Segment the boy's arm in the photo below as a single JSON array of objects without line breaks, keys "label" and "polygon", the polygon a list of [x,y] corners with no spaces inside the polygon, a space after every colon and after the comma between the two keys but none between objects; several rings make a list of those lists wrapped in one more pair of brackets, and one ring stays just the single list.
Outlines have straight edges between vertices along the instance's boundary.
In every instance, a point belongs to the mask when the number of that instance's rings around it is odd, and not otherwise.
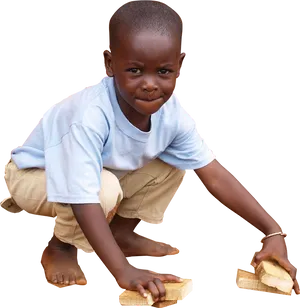
[{"label": "boy's arm", "polygon": [[265,235],[277,232],[282,231],[280,227],[276,222],[259,204],[254,198],[240,183],[231,173],[229,173],[216,159],[205,167],[195,170],[195,172],[211,194],[227,207],[250,223],[265,234]]},{"label": "boy's arm", "polygon": [[114,277],[117,278],[118,276],[129,264],[127,260],[119,247],[116,242],[111,232],[100,204],[74,204],[71,205],[74,215],[82,230],[91,245],[96,253],[103,262]]},{"label": "boy's arm", "polygon": [[[268,210],[260,205],[256,199],[227,169],[222,163],[215,159],[208,165],[200,169],[194,170],[195,175],[201,184],[203,184],[210,194],[217,199],[216,200],[239,216],[239,218],[247,223],[263,235],[269,235],[269,234],[282,231],[279,223]],[[284,268],[289,272],[294,281],[294,289],[297,295],[300,295],[300,290],[299,275],[297,278],[297,265],[292,262],[290,258],[285,240],[281,237],[274,236],[266,239],[263,243],[263,247],[257,255],[255,256],[253,265],[256,264],[256,266],[262,261],[268,259],[274,259]]]},{"label": "boy's arm", "polygon": [[71,206],[75,217],[84,234],[96,253],[115,278],[121,288],[132,290],[137,290],[144,297],[146,287],[151,292],[154,300],[158,299],[163,300],[166,292],[162,282],[168,281],[177,282],[182,281],[179,277],[167,274],[159,274],[152,272],[138,269],[130,265],[115,240],[107,222],[102,207],[98,204],[73,204]]}]

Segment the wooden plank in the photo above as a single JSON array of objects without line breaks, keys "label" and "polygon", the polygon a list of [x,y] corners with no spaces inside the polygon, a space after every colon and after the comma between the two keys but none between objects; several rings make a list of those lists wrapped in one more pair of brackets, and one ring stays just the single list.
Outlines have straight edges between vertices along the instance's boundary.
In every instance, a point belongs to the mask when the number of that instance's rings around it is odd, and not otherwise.
[{"label": "wooden plank", "polygon": [[256,267],[255,271],[256,275],[260,280],[263,283],[270,287],[273,287],[283,292],[287,293],[291,293],[294,284],[292,279],[287,271],[283,268],[275,261],[271,261],[267,260],[269,261],[263,261]]},{"label": "wooden plank", "polygon": [[177,301],[164,301],[162,302],[158,302],[152,305],[153,308],[176,308],[177,306]]},{"label": "wooden plank", "polygon": [[236,267],[234,273],[234,282],[236,289],[237,289],[242,292],[251,292],[256,294],[260,294],[268,296],[273,296],[290,297],[294,295],[293,291],[289,293],[283,292],[275,288],[269,286],[261,282],[259,278],[254,271],[251,270],[247,268]]},{"label": "wooden plank", "polygon": [[[175,301],[179,303],[182,303],[193,295],[193,283],[191,277],[183,277],[183,282],[176,283],[174,282],[168,282],[164,283],[166,290],[166,301]],[[130,307],[130,306],[134,307],[139,306],[153,306],[154,302],[150,292],[148,290],[147,293],[148,294],[147,298],[142,297],[138,292],[134,291],[122,290],[118,296],[118,300],[119,304],[124,306]]]}]

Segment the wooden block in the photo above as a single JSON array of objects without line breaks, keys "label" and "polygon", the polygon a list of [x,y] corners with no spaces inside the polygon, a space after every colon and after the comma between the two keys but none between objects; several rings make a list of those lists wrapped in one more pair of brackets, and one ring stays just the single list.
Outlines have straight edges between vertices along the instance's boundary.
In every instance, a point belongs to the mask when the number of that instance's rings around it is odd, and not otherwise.
[{"label": "wooden block", "polygon": [[270,287],[273,287],[285,293],[291,293],[294,284],[292,279],[287,271],[283,268],[275,261],[271,261],[267,260],[269,261],[263,261],[256,267],[255,271],[256,275],[260,280],[261,282]]},{"label": "wooden block", "polygon": [[177,300],[164,300],[166,301],[158,302],[155,303],[151,306],[158,308],[163,308],[177,303]]},{"label": "wooden block", "polygon": [[258,277],[254,274],[249,272],[238,269],[236,282],[239,288],[248,289],[253,290],[266,292],[279,294],[290,295],[291,295],[291,291],[290,293],[286,293],[272,287],[270,287],[261,282]]},{"label": "wooden block", "polygon": [[122,290],[118,298],[118,301],[122,308],[132,307],[140,306],[151,307],[154,303],[153,299],[150,293],[150,292],[145,291],[147,292],[147,296],[146,298],[142,296],[137,292],[134,291]]},{"label": "wooden block", "polygon": [[[181,300],[185,298],[192,290],[192,279],[184,279],[184,281],[180,283],[164,283],[166,291],[166,298],[165,296],[166,301],[173,300]],[[119,297],[120,304],[123,305],[132,306],[141,305],[145,306],[150,305],[150,306],[154,304],[150,291],[146,291],[147,295],[147,298],[143,298],[137,291],[133,291],[125,290]]]},{"label": "wooden block", "polygon": [[120,308],[138,308],[136,307],[143,308],[173,308],[177,308],[177,301],[165,301],[161,302],[158,302],[154,304],[151,306],[133,306],[127,306],[121,305]]}]

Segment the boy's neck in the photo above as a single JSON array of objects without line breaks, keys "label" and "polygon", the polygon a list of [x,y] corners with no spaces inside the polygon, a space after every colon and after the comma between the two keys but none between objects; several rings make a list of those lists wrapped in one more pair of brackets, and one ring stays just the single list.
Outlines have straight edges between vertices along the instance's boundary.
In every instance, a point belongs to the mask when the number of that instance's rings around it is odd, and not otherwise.
[{"label": "boy's neck", "polygon": [[151,129],[151,116],[146,116],[149,118],[147,119],[143,119],[143,121],[141,122],[134,121],[137,123],[133,123],[135,122],[129,120],[131,124],[132,124],[140,130],[145,132],[149,132]]},{"label": "boy's neck", "polygon": [[140,114],[132,108],[125,103],[125,105],[123,101],[123,104],[118,102],[121,110],[129,122],[140,130],[145,132],[149,132],[151,128],[151,115],[142,115]]}]

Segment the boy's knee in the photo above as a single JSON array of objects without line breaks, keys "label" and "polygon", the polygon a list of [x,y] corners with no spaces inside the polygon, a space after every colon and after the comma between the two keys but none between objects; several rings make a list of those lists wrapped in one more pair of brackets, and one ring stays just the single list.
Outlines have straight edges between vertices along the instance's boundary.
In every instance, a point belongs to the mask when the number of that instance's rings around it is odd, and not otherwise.
[{"label": "boy's knee", "polygon": [[186,172],[186,170],[179,169],[166,163],[165,162],[158,159],[157,159],[152,163],[154,163],[153,167],[158,169],[160,174],[159,174],[157,178],[160,179],[159,181],[165,178],[170,178],[175,181],[180,180],[181,182]]},{"label": "boy's knee", "polygon": [[107,216],[110,211],[115,208],[116,205],[120,203],[123,198],[123,192],[118,179],[115,175],[107,170],[103,169],[101,176],[101,184],[100,199],[100,203],[106,216]]}]

